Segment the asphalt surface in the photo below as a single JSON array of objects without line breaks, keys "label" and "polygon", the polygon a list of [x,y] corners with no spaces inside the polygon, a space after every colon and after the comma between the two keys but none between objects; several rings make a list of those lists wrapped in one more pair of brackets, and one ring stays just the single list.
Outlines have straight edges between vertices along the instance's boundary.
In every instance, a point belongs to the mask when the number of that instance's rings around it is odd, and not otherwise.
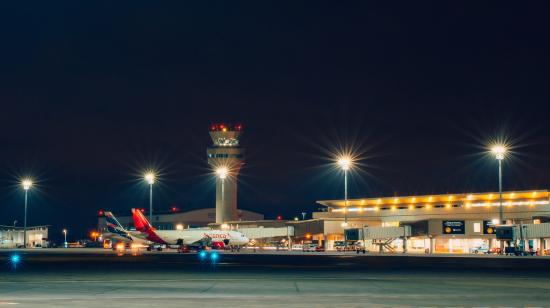
[{"label": "asphalt surface", "polygon": [[[169,252],[118,255],[106,250],[55,249],[51,250],[0,251],[0,306],[37,307],[147,307],[155,306],[172,307],[200,306],[247,307],[349,307],[488,306],[525,307],[550,306],[550,258],[538,257],[446,256],[362,255],[335,253],[308,253],[260,252],[220,253],[214,262],[209,254],[203,258],[196,254],[180,254]],[[17,254],[21,259],[16,263],[12,262],[11,257]]]}]

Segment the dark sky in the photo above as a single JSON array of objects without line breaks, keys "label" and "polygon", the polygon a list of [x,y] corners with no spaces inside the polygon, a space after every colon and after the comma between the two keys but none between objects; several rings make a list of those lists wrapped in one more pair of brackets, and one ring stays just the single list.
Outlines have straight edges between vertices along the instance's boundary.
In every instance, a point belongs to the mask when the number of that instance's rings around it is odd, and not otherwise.
[{"label": "dark sky", "polygon": [[497,190],[496,162],[484,152],[484,146],[496,137],[509,139],[514,154],[504,162],[505,189],[550,188],[549,61],[550,50],[548,9],[543,2],[484,2],[376,2],[270,1],[121,2],[105,1],[29,2],[13,1],[0,3],[0,225],[23,220],[23,193],[16,180],[29,174],[39,183],[30,193],[29,224],[52,224],[53,237],[65,226],[78,236],[95,225],[97,209],[110,209],[120,214],[147,205],[146,187],[140,179],[141,170],[152,165],[161,170],[161,183],[155,186],[155,207],[165,210],[175,203],[181,210],[214,206],[214,184],[206,162],[209,124],[222,121],[244,124],[246,132],[242,142],[247,148],[247,162],[240,177],[239,207],[275,216],[280,213],[289,218],[316,208],[315,200],[343,197],[342,175],[330,166],[330,153],[348,145],[361,155],[352,175],[350,197],[360,197]]}]

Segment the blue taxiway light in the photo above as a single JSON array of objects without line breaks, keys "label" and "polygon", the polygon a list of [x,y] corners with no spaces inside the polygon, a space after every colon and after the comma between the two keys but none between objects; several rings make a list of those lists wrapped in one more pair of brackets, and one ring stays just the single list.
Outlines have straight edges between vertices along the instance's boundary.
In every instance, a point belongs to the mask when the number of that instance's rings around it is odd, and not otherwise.
[{"label": "blue taxiway light", "polygon": [[207,254],[207,252],[203,250],[204,251],[200,251],[199,253],[199,257],[202,259],[206,258]]},{"label": "blue taxiway light", "polygon": [[20,262],[20,256],[18,255],[12,255],[10,258],[11,263],[16,264]]},{"label": "blue taxiway light", "polygon": [[218,259],[218,253],[216,252],[212,252],[210,258],[211,256],[211,260],[214,261]]}]

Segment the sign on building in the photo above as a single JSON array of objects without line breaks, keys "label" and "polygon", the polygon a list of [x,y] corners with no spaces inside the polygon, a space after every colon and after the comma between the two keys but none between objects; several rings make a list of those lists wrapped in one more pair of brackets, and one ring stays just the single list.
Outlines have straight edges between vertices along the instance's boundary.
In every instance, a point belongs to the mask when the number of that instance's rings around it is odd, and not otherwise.
[{"label": "sign on building", "polygon": [[483,223],[483,234],[495,234],[496,230],[496,227],[492,220],[484,220]]},{"label": "sign on building", "polygon": [[443,230],[443,234],[465,234],[465,221],[443,221],[442,224]]}]

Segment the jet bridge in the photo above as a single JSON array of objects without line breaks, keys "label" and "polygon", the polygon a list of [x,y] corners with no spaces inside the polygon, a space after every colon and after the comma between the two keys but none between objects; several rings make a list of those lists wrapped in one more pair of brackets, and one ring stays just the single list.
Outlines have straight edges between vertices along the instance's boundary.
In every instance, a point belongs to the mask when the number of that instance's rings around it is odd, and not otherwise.
[{"label": "jet bridge", "polygon": [[370,244],[378,246],[379,252],[394,252],[394,248],[390,245],[394,240],[399,238],[403,239],[404,249],[406,252],[406,241],[411,235],[411,226],[404,226],[400,227],[367,227],[345,230],[347,241],[361,241],[365,247],[370,243]]},{"label": "jet bridge", "polygon": [[294,236],[294,226],[286,226],[284,227],[266,227],[268,228],[260,227],[250,227],[252,228],[243,227],[236,230],[240,232],[250,239],[272,238],[275,237],[287,237]]}]

